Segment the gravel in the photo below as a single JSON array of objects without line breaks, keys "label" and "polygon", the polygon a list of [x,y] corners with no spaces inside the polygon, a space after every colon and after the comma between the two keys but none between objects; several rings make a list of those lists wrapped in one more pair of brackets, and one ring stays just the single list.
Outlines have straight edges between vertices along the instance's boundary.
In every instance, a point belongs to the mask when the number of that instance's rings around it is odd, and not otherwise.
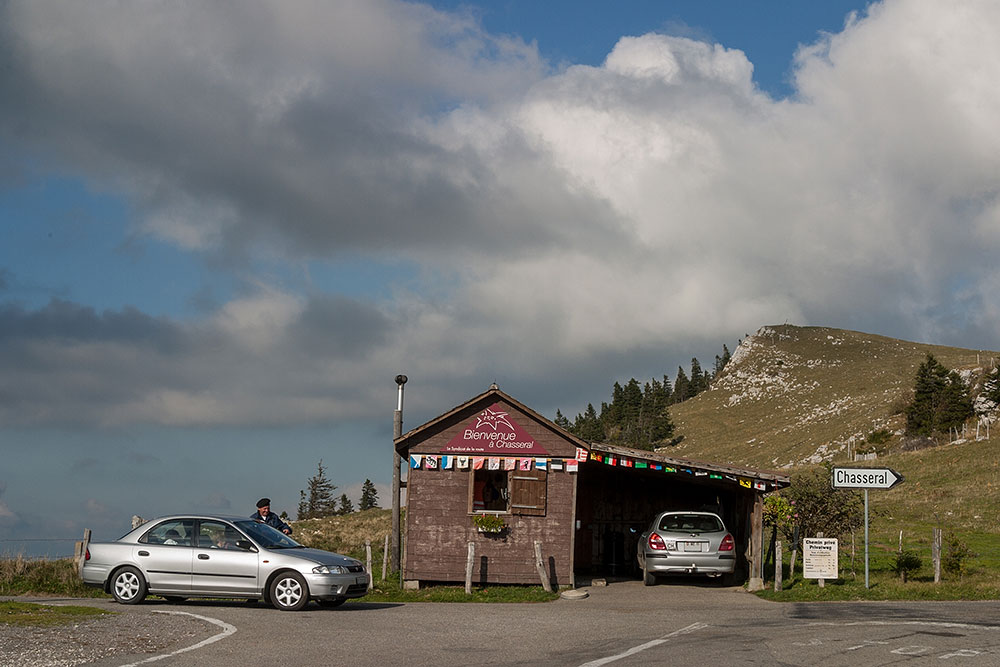
[{"label": "gravel", "polygon": [[196,643],[218,629],[206,622],[186,615],[125,611],[91,618],[72,624],[48,627],[0,626],[0,664],[4,667],[66,667],[97,662],[116,656],[131,656],[162,653],[169,647],[182,647]]}]

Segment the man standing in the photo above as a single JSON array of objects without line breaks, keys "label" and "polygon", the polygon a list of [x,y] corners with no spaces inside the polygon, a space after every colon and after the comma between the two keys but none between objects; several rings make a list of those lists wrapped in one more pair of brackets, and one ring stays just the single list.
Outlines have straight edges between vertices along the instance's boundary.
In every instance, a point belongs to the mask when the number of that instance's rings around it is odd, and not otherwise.
[{"label": "man standing", "polygon": [[257,512],[249,517],[271,526],[287,535],[292,533],[291,527],[270,511],[270,498],[262,498],[256,503]]}]

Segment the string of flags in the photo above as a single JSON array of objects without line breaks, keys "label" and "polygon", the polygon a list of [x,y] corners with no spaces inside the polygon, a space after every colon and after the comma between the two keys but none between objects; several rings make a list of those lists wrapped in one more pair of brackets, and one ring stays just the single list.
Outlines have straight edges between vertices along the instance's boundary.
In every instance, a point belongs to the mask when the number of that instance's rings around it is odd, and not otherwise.
[{"label": "string of flags", "polygon": [[768,483],[762,480],[749,479],[732,474],[701,470],[694,468],[678,466],[669,466],[662,463],[598,452],[577,448],[575,458],[532,457],[498,457],[467,455],[450,455],[410,454],[410,468],[430,470],[478,470],[482,469],[512,471],[540,470],[563,471],[574,473],[578,472],[580,463],[588,460],[619,467],[660,471],[665,473],[684,474],[716,480],[723,480],[737,483],[742,487],[759,491],[767,491]]}]

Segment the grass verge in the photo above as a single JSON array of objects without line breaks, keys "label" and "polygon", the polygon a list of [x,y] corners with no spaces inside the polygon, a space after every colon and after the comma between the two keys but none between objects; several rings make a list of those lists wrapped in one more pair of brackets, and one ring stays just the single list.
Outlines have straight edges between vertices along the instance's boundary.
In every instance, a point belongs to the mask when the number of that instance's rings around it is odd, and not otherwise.
[{"label": "grass verge", "polygon": [[0,625],[19,626],[44,627],[74,623],[87,618],[115,613],[92,607],[78,606],[48,605],[14,601],[0,601]]}]

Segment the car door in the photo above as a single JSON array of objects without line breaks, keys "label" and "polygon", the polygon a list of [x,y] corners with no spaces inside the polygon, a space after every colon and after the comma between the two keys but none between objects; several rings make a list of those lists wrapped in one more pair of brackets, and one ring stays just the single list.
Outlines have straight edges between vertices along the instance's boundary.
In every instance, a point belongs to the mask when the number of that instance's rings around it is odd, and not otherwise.
[{"label": "car door", "polygon": [[258,582],[258,552],[245,548],[249,542],[246,537],[230,524],[221,521],[209,520],[201,520],[198,527],[197,538],[192,565],[192,590],[201,595],[213,593],[225,596],[259,595],[260,589]]},{"label": "car door", "polygon": [[191,589],[193,552],[190,537],[194,530],[195,521],[191,519],[172,519],[155,524],[139,539],[139,543],[134,547],[134,561],[139,565],[149,585],[150,593],[184,593]]}]

